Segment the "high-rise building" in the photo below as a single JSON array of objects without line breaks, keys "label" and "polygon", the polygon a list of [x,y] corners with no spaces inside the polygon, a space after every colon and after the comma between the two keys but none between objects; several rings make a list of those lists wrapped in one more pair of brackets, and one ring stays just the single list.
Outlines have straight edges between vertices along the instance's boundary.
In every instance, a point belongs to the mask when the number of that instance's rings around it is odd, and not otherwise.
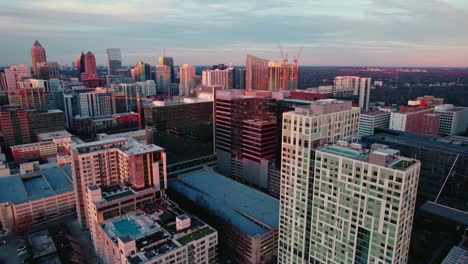
[{"label": "high-rise building", "polygon": [[78,72],[78,76],[81,76],[82,73],[85,73],[85,55],[83,51],[80,56],[79,55],[76,61],[76,68]]},{"label": "high-rise building", "polygon": [[234,79],[235,77],[235,83],[234,88],[244,90],[246,89],[246,70],[244,69],[239,69],[235,70]]},{"label": "high-rise building", "polygon": [[37,64],[40,63],[45,63],[47,62],[45,49],[44,49],[38,41],[36,39],[32,47],[31,48],[31,54],[33,71],[36,76],[38,73],[37,68]]},{"label": "high-rise building", "polygon": [[60,77],[60,64],[59,66],[58,62],[49,62],[47,63],[49,72],[49,78],[52,79],[59,79]]},{"label": "high-rise building", "polygon": [[440,120],[438,132],[438,135],[442,136],[455,135],[463,133],[468,129],[468,107],[458,107],[451,104],[444,104],[435,106],[434,111],[435,113],[440,115]]},{"label": "high-rise building", "polygon": [[30,67],[27,65],[21,64],[23,65],[16,65],[12,66],[8,69],[4,70],[5,74],[5,78],[8,90],[8,93],[14,93],[18,90],[17,83],[18,82],[24,80],[22,79],[27,79],[31,78],[31,74]]},{"label": "high-rise building", "polygon": [[360,114],[359,123],[359,137],[367,136],[369,135],[373,135],[374,133],[375,128],[383,128],[388,129],[389,127],[390,121],[390,117],[391,113],[377,110],[376,111],[368,112],[364,112]]},{"label": "high-rise building", "polygon": [[7,83],[6,81],[6,77],[4,72],[0,72],[0,90],[3,91],[7,91],[8,89]]},{"label": "high-rise building", "polygon": [[287,112],[283,114],[282,131],[282,148],[280,206],[279,255],[279,263],[314,263],[309,260],[312,237],[311,220],[314,212],[311,204],[316,186],[314,185],[315,173],[314,165],[317,148],[331,142],[342,140],[353,141],[357,140],[360,108],[352,107],[351,101],[342,101],[334,99],[325,99],[312,102],[304,106],[297,106],[293,112]]},{"label": "high-rise building", "polygon": [[360,78],[359,81],[359,93],[358,91],[359,99],[359,107],[365,112],[369,111],[370,96],[371,84],[371,78]]},{"label": "high-rise building", "polygon": [[[360,145],[340,142],[336,145],[331,145],[319,148],[310,157],[303,157],[307,150],[299,147],[300,154],[303,158],[298,167],[294,166],[289,168],[283,167],[287,172],[283,174],[285,183],[281,195],[280,237],[279,248],[279,263],[408,263],[408,257],[416,198],[420,165],[419,161],[399,156],[399,151],[380,145],[373,145],[371,150],[363,150]],[[312,174],[303,177],[303,168],[311,166],[313,170]],[[283,156],[286,160],[288,155],[296,156],[292,151],[285,151]],[[312,192],[312,196],[302,195],[302,191],[307,189]],[[304,223],[302,215],[307,219]],[[309,178],[313,179],[309,184]]]},{"label": "high-rise building", "polygon": [[134,72],[134,80],[137,82],[141,82],[149,80],[151,80],[151,72],[150,65],[141,61],[135,65]]},{"label": "high-rise building", "polygon": [[79,100],[80,113],[82,117],[93,117],[110,116],[114,113],[113,109],[111,95],[103,93],[90,92],[88,93],[82,93],[78,94]]},{"label": "high-rise building", "polygon": [[0,111],[0,119],[2,124],[1,129],[4,142],[7,146],[11,146],[21,144],[32,143],[37,141],[37,135],[41,133],[62,130],[64,130],[64,119],[63,112],[57,109],[51,110],[37,110],[31,109],[25,110],[7,109]]},{"label": "high-rise building", "polygon": [[36,63],[37,73],[33,75],[38,79],[49,80],[49,67],[48,63],[44,62],[40,63]]},{"label": "high-rise building", "polygon": [[195,67],[189,64],[183,64],[180,68],[180,82],[179,95],[183,96],[187,96],[189,95],[191,90],[195,89]]},{"label": "high-rise building", "polygon": [[179,101],[158,101],[144,106],[145,125],[150,142],[163,147],[168,154],[168,164],[172,165],[177,163],[182,164],[200,160],[214,155],[213,138],[213,101],[208,99],[198,98],[184,98]]},{"label": "high-rise building", "polygon": [[368,111],[369,109],[370,92],[371,86],[371,78],[363,78],[355,76],[337,76],[334,80],[333,92],[335,96],[340,97],[349,97],[358,96],[358,103],[360,108],[364,111]]},{"label": "high-rise building", "polygon": [[[82,228],[90,228],[92,223],[90,216],[92,212],[89,212],[87,190],[89,186],[111,187],[126,183],[134,190],[140,190],[148,188],[154,188],[152,196],[155,192],[159,199],[162,195],[162,190],[167,187],[166,174],[166,155],[163,149],[153,144],[147,145],[142,144],[131,138],[116,137],[93,142],[80,144],[76,145],[71,148],[73,182],[75,190],[78,221]],[[134,193],[127,189],[127,195]]]},{"label": "high-rise building", "polygon": [[268,60],[263,59],[256,57],[252,55],[247,55],[246,58],[246,90],[268,90]]},{"label": "high-rise building", "polygon": [[155,72],[156,80],[156,84],[157,94],[163,95],[166,97],[170,96],[169,95],[173,96],[178,94],[179,93],[175,94],[170,93],[170,89],[169,88],[171,84],[171,69],[173,68],[165,65],[156,65],[156,74]]},{"label": "high-rise building", "polygon": [[271,99],[264,97],[250,96],[246,96],[244,90],[222,90],[216,92],[215,101],[216,147],[216,152],[218,159],[218,168],[220,172],[239,181],[245,182],[243,171],[242,141],[243,135],[242,135],[244,120],[263,120],[273,115],[271,107],[272,103]]},{"label": "high-rise building", "polygon": [[160,56],[158,59],[158,65],[164,65],[169,67],[170,69],[170,79],[171,83],[177,82],[176,81],[176,76],[174,68],[174,61],[172,57]]},{"label": "high-rise building", "polygon": [[229,89],[233,89],[234,77],[233,67],[225,68],[227,67],[221,67],[219,68],[208,70],[206,70],[202,72],[202,85],[207,86],[216,86],[220,87],[224,90]]},{"label": "high-rise building", "polygon": [[94,54],[89,51],[84,55],[85,72],[86,74],[92,76],[97,74],[96,62]]},{"label": "high-rise building", "polygon": [[122,61],[121,52],[119,48],[109,48],[105,51],[107,51],[108,73],[110,75],[114,75],[116,72],[116,70],[121,68],[122,66]]},{"label": "high-rise building", "polygon": [[147,80],[143,82],[135,82],[137,83],[135,84],[140,86],[140,92],[142,97],[151,96],[156,95],[157,91],[156,88],[157,90],[156,84],[154,80]]}]

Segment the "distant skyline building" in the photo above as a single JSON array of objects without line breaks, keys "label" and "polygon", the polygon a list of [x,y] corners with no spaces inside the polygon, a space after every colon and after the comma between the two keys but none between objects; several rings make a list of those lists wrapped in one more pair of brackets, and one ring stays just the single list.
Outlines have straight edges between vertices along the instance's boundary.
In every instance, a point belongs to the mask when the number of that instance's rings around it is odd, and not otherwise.
[{"label": "distant skyline building", "polygon": [[240,89],[245,90],[246,88],[246,70],[244,69],[236,69],[235,72],[234,76],[235,80],[235,87],[236,89]]},{"label": "distant skyline building", "polygon": [[84,59],[85,57],[85,73],[89,75],[95,75],[97,74],[97,70],[95,57],[94,54],[89,51],[85,54]]},{"label": "distant skyline building", "polygon": [[150,65],[141,61],[135,65],[135,66],[133,74],[134,74],[134,80],[137,82],[141,82],[149,80],[151,80],[151,72]]},{"label": "distant skyline building", "polygon": [[85,72],[85,55],[83,51],[81,54],[82,55],[79,55],[76,61],[76,68],[78,72],[78,76]]},{"label": "distant skyline building", "polygon": [[246,90],[268,90],[268,60],[264,59],[251,55],[246,55]]},{"label": "distant skyline building", "polygon": [[202,85],[207,86],[217,86],[222,87],[223,90],[229,89],[233,89],[234,83],[234,69],[231,67],[226,68],[223,64],[223,67],[215,68],[217,69],[206,70],[202,72]]},{"label": "distant skyline building", "polygon": [[370,96],[371,82],[371,78],[364,78],[356,76],[336,76],[334,80],[333,92],[335,96],[349,98],[358,96],[357,97],[358,104],[362,111],[369,111]]},{"label": "distant skyline building", "polygon": [[172,94],[169,89],[171,84],[171,69],[173,68],[165,65],[156,65],[156,70],[155,74],[157,93],[162,95],[169,96],[169,92],[172,96],[179,94]]},{"label": "distant skyline building", "polygon": [[5,78],[8,91],[8,93],[16,93],[18,89],[17,82],[21,81],[24,79],[28,79],[32,77],[31,74],[30,66],[23,64],[19,65],[16,65],[12,66],[8,69],[4,70],[5,74]]},{"label": "distant skyline building", "polygon": [[183,64],[180,68],[180,82],[179,95],[183,96],[187,96],[189,95],[191,90],[195,89],[195,67],[190,64]]},{"label": "distant skyline building", "polygon": [[170,76],[171,83],[174,83],[176,78],[176,76],[174,68],[174,61],[172,57],[160,56],[158,59],[158,65],[164,65],[170,67],[171,75],[170,73],[171,78]]},{"label": "distant skyline building", "polygon": [[60,64],[59,66],[58,62],[49,62],[47,63],[49,74],[49,78],[52,79],[59,79],[60,77]]},{"label": "distant skyline building", "polygon": [[119,48],[109,48],[105,51],[107,51],[108,74],[111,75],[115,75],[117,69],[123,68],[122,67],[122,59],[121,52]]},{"label": "distant skyline building", "polygon": [[32,47],[31,48],[31,54],[33,71],[36,76],[38,74],[37,65],[39,63],[46,63],[47,61],[46,56],[46,52],[44,48],[41,45],[38,40],[35,40],[35,41]]}]

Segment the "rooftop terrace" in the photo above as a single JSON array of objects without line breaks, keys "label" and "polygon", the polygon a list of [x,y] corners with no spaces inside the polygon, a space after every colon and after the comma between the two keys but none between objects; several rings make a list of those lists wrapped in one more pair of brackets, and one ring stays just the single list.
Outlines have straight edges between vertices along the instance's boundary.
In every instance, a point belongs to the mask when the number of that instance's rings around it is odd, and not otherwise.
[{"label": "rooftop terrace", "polygon": [[142,210],[138,210],[122,216],[107,220],[100,226],[104,231],[116,245],[119,238],[124,242],[135,240],[137,252],[128,257],[128,261],[135,264],[147,262],[168,252],[181,247],[194,240],[197,240],[216,231],[196,218],[191,218],[191,222],[190,227],[182,230],[176,230],[175,223],[176,216],[187,214],[178,208],[176,204],[166,200],[162,200],[157,202],[149,204]]},{"label": "rooftop terrace", "polygon": [[200,170],[180,176],[177,181],[170,182],[170,187],[193,202],[199,201],[200,198],[203,199],[205,208],[216,214],[244,232],[252,236],[260,236],[265,234],[271,230],[278,228],[279,210],[279,201],[272,197],[221,175],[213,171],[207,170]]}]

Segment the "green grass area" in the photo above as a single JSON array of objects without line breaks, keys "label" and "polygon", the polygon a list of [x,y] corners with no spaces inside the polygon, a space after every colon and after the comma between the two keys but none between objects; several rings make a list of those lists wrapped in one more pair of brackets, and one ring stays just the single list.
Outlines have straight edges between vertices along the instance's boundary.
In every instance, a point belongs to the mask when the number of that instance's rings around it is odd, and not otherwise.
[{"label": "green grass area", "polygon": [[194,240],[200,239],[201,238],[214,232],[214,230],[209,227],[205,227],[201,229],[188,235],[177,239],[180,244],[185,245]]},{"label": "green grass area", "polygon": [[131,191],[127,191],[113,195],[111,195],[104,197],[105,200],[110,201],[122,198],[128,196],[132,195],[134,193]]}]

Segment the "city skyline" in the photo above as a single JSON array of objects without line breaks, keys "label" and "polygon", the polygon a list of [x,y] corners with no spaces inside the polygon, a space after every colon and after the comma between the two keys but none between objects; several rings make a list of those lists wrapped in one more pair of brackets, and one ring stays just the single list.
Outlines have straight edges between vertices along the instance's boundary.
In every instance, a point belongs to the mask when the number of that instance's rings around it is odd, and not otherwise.
[{"label": "city skyline", "polygon": [[183,5],[168,1],[160,1],[156,4],[146,0],[130,1],[100,1],[96,3],[89,1],[23,1],[0,3],[0,22],[11,25],[3,30],[4,40],[0,45],[0,65],[30,64],[29,49],[36,38],[47,51],[48,58],[68,66],[82,50],[95,53],[97,65],[106,65],[106,49],[112,47],[121,48],[124,65],[133,65],[141,59],[155,66],[158,56],[165,54],[174,58],[176,66],[186,63],[197,65],[208,65],[222,62],[244,65],[246,53],[272,60],[282,59],[276,43],[281,42],[291,61],[302,45],[304,49],[299,65],[386,66],[427,66],[468,67],[468,36],[463,32],[468,20],[468,3],[461,0],[444,0],[416,1],[409,3],[402,1],[330,1],[326,3],[304,3],[300,1],[240,1],[222,4],[217,1],[184,1]]}]

